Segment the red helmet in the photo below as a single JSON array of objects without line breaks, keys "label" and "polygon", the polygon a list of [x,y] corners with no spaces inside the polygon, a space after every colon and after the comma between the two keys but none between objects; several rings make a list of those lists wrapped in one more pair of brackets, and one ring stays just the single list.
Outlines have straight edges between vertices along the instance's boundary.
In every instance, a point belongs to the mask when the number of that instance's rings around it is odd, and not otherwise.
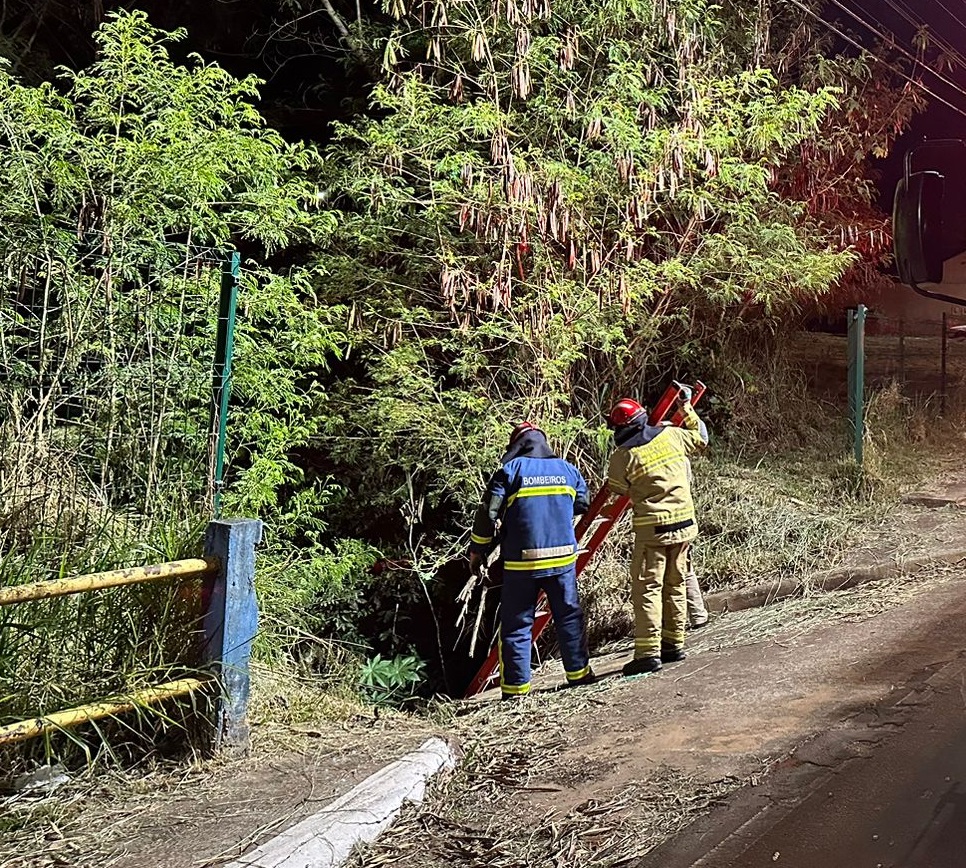
[{"label": "red helmet", "polygon": [[620,428],[625,426],[638,419],[641,415],[646,413],[645,409],[641,404],[634,400],[629,398],[622,399],[612,408],[607,417],[607,422],[610,428]]},{"label": "red helmet", "polygon": [[536,425],[528,421],[521,421],[523,422],[516,423],[511,433],[508,446],[512,446],[519,438],[528,432],[533,431],[542,431]]}]

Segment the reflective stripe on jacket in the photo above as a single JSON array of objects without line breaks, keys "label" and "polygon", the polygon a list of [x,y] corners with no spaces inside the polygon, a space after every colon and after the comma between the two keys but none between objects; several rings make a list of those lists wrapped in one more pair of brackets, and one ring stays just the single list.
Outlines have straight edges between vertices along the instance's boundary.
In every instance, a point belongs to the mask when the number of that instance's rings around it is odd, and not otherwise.
[{"label": "reflective stripe on jacket", "polygon": [[613,493],[629,495],[633,506],[633,523],[636,528],[678,528],[695,522],[695,511],[689,481],[689,456],[705,446],[708,441],[706,428],[690,405],[685,405],[682,427],[648,428],[619,447],[611,456],[608,473],[608,486]]},{"label": "reflective stripe on jacket", "polygon": [[560,458],[523,456],[511,459],[493,475],[475,518],[471,538],[471,549],[484,554],[492,547],[496,521],[501,520],[500,533],[501,559],[506,571],[526,572],[532,576],[549,575],[571,566],[577,560],[577,542],[574,534],[573,517],[588,510],[588,495],[586,483],[577,468]]}]

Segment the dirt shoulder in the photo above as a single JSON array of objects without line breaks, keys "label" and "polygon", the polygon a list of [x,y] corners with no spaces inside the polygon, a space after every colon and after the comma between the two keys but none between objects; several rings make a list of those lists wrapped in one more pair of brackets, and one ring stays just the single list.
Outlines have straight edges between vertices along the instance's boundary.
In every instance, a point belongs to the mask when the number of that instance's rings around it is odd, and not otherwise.
[{"label": "dirt shoulder", "polygon": [[[415,866],[540,865],[612,866],[633,863],[743,786],[756,783],[816,734],[842,726],[923,677],[929,668],[955,657],[963,637],[951,630],[966,611],[966,572],[955,566],[922,574],[723,616],[693,644],[689,659],[657,675],[627,680],[614,675],[629,649],[594,662],[606,679],[591,689],[557,692],[557,672],[544,676],[541,688],[525,708],[485,702],[454,723],[468,751],[466,766],[419,811],[414,811],[357,861],[358,867],[398,863]],[[957,637],[937,644],[936,636]]]},{"label": "dirt shoulder", "polygon": [[115,775],[101,773],[77,779],[43,799],[0,799],[0,863],[6,868],[94,868],[194,868],[222,864],[315,812],[375,771],[421,743],[439,729],[421,719],[395,714],[292,727],[266,721],[256,728],[251,756],[194,763],[171,763]]}]

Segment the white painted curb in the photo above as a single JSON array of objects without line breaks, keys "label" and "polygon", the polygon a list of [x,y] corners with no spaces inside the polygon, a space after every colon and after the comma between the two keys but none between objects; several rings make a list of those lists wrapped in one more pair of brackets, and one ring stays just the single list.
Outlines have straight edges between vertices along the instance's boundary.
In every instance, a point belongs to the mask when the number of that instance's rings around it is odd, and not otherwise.
[{"label": "white painted curb", "polygon": [[318,812],[246,854],[225,868],[336,868],[346,860],[357,843],[373,841],[395,820],[404,802],[421,803],[427,782],[437,772],[454,768],[457,760],[454,749],[440,738],[431,738],[417,749],[373,774],[347,793]]}]

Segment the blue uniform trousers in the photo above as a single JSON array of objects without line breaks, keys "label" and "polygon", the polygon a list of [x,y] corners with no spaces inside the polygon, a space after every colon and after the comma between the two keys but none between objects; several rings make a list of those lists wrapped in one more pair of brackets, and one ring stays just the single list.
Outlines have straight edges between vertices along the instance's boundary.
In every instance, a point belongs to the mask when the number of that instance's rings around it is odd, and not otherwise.
[{"label": "blue uniform trousers", "polygon": [[557,574],[536,578],[523,571],[508,571],[504,573],[501,599],[500,658],[501,687],[504,694],[521,695],[530,692],[532,629],[538,592],[542,589],[547,596],[554,621],[568,681],[577,681],[589,674],[589,658],[586,640],[584,615],[578,599],[575,566],[571,565]]}]

